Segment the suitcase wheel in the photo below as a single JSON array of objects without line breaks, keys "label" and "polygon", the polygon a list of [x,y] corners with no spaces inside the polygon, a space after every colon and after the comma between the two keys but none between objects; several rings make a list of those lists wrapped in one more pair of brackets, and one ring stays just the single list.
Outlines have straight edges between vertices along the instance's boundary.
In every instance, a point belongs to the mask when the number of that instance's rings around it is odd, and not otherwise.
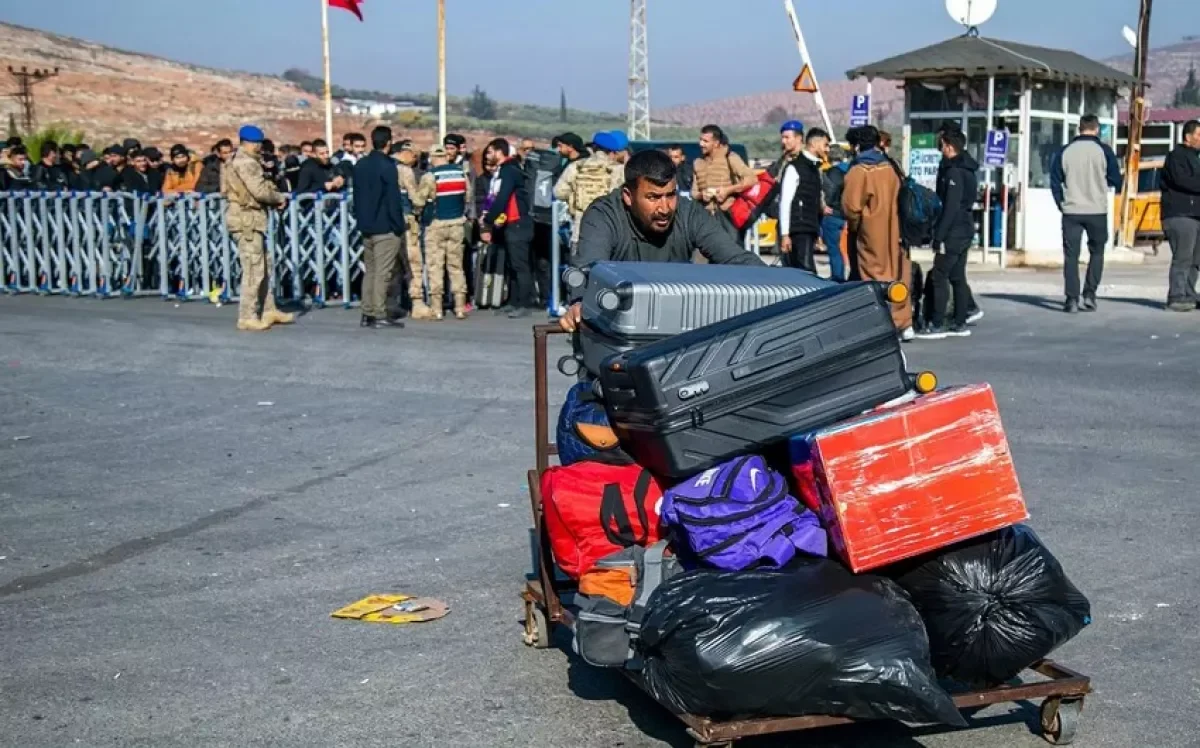
[{"label": "suitcase wheel", "polygon": [[909,289],[905,283],[897,281],[891,283],[887,286],[886,293],[888,300],[894,304],[901,304],[907,302],[910,296]]},{"label": "suitcase wheel", "polygon": [[587,275],[585,271],[579,268],[570,267],[562,275],[565,286],[574,291],[581,291],[586,287],[587,281]]},{"label": "suitcase wheel", "polygon": [[560,373],[569,377],[575,376],[579,373],[581,366],[577,358],[573,355],[565,355],[558,360],[557,364],[557,368]]},{"label": "suitcase wheel", "polygon": [[936,390],[938,382],[936,375],[930,371],[923,371],[916,374],[912,377],[913,388],[920,394],[927,394]]}]

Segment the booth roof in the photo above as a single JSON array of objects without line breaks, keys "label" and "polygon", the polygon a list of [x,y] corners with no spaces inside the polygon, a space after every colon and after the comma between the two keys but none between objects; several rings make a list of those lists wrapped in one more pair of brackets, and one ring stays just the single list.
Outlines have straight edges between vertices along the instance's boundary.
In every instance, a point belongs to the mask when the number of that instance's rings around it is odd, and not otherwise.
[{"label": "booth roof", "polygon": [[948,77],[969,77],[993,75],[1028,75],[1038,80],[1065,81],[1115,88],[1131,88],[1136,80],[1126,73],[1071,51],[1053,49],[969,35],[963,35],[929,46],[849,70],[846,75],[852,80],[861,77],[897,80]]}]

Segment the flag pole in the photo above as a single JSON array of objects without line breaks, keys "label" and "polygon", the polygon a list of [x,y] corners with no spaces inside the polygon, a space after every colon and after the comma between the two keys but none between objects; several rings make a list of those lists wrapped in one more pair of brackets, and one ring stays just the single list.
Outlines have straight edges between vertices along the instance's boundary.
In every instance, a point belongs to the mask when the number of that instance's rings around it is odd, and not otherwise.
[{"label": "flag pole", "polygon": [[324,78],[325,131],[325,136],[328,146],[332,149],[334,145],[333,136],[333,113],[331,89],[331,71],[330,54],[328,0],[320,0],[322,12],[322,31]]},{"label": "flag pole", "polygon": [[439,143],[443,143],[447,133],[446,65],[446,34],[445,11],[445,0],[437,0],[438,44],[438,101],[439,123]]}]

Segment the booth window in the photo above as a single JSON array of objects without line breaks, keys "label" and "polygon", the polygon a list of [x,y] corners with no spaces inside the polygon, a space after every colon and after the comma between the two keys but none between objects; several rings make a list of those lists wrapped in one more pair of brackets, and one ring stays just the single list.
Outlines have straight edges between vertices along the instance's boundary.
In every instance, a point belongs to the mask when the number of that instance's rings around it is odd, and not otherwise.
[{"label": "booth window", "polygon": [[1090,86],[1086,88],[1085,99],[1085,113],[1094,114],[1102,119],[1115,119],[1116,93],[1114,89]]},{"label": "booth window", "polygon": [[1021,79],[1016,76],[997,76],[995,80],[995,96],[994,105],[996,111],[1019,111],[1021,106]]},{"label": "booth window", "polygon": [[956,83],[946,83],[944,90],[936,90],[918,82],[909,84],[908,89],[910,93],[909,107],[911,112],[945,112],[960,111],[962,107],[962,94]]},{"label": "booth window", "polygon": [[1069,84],[1069,94],[1068,113],[1073,114],[1079,114],[1083,100],[1083,88],[1082,84],[1074,83]]},{"label": "booth window", "polygon": [[1065,123],[1061,120],[1033,117],[1030,121],[1030,164],[1029,187],[1037,189],[1049,189],[1051,165],[1056,152],[1063,146]]},{"label": "booth window", "polygon": [[1032,96],[1032,110],[1052,112],[1063,112],[1066,87],[1065,83],[1050,81],[1036,81],[1034,85]]}]

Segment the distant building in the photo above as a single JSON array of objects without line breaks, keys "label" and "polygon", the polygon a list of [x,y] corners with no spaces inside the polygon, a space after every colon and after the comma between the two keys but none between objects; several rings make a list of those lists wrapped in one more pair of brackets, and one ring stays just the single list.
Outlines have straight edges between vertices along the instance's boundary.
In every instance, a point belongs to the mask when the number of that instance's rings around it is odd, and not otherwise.
[{"label": "distant building", "polygon": [[351,114],[378,117],[408,111],[425,113],[433,109],[428,106],[422,106],[410,101],[385,101],[358,99],[344,99],[338,107],[339,111]]},{"label": "distant building", "polygon": [[[1182,141],[1182,132],[1183,124],[1190,120],[1200,120],[1200,108],[1168,109],[1152,109],[1147,112],[1142,134],[1141,158],[1164,157],[1174,146]],[[1118,154],[1124,156],[1128,138],[1129,111],[1121,111],[1119,117],[1119,123],[1115,148]]]}]

